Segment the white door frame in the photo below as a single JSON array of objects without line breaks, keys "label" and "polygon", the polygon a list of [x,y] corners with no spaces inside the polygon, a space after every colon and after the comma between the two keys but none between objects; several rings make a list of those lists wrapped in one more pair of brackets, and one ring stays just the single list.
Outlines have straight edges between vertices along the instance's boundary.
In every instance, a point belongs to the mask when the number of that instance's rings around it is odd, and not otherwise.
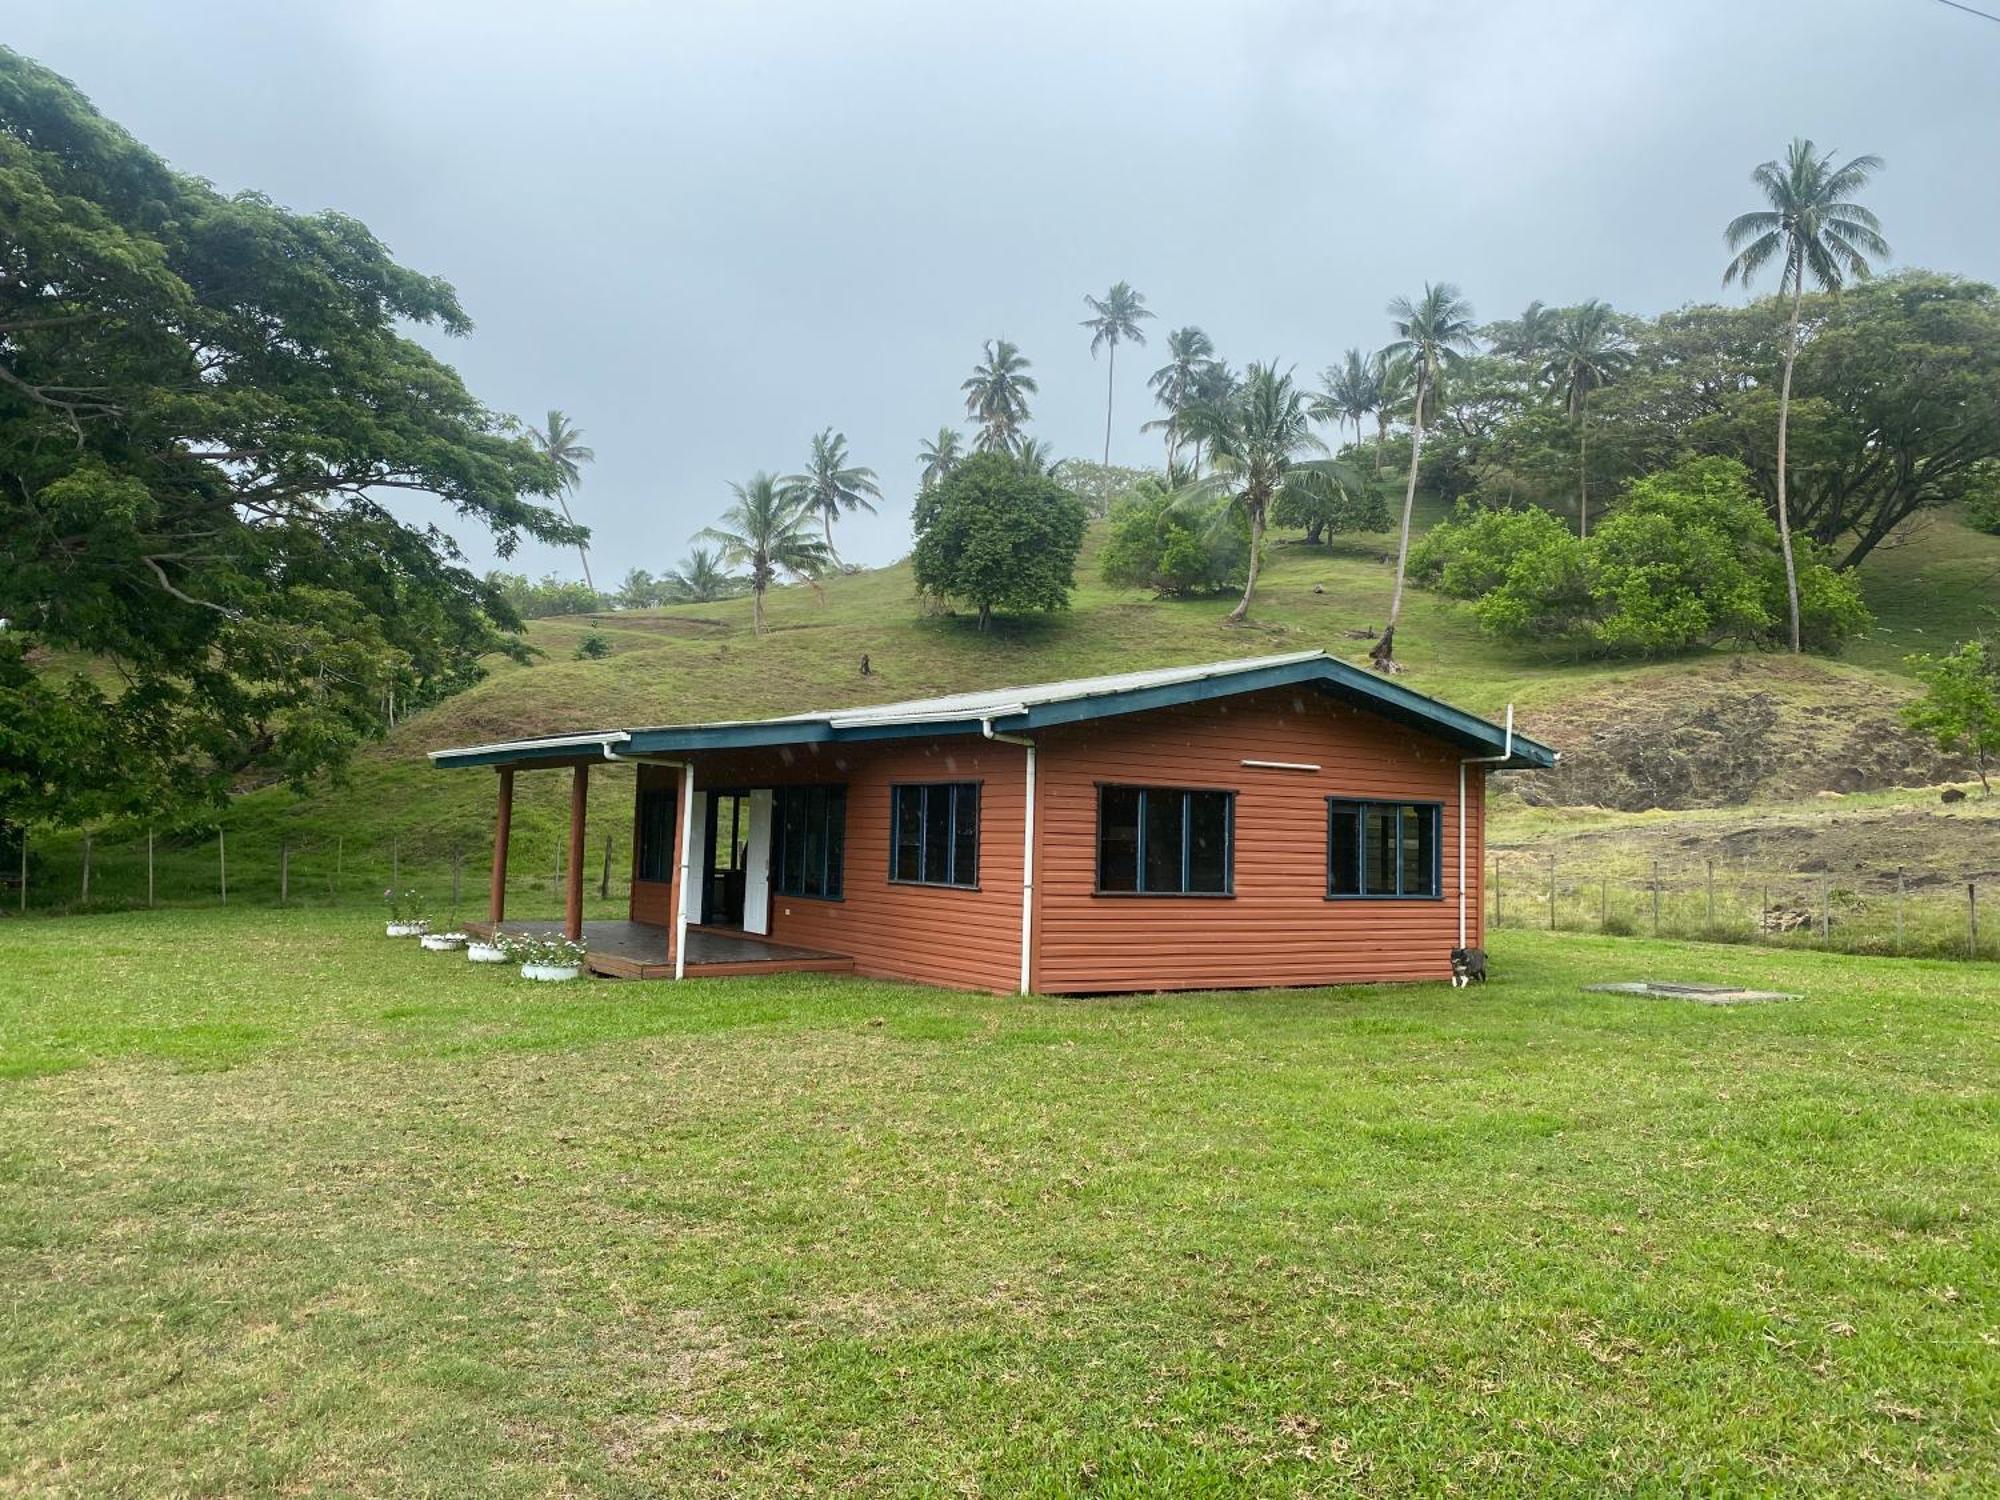
[{"label": "white door frame", "polygon": [[773,793],[771,788],[759,788],[748,791],[748,820],[746,838],[742,929],[747,935],[769,935],[771,902],[770,861],[773,827]]}]

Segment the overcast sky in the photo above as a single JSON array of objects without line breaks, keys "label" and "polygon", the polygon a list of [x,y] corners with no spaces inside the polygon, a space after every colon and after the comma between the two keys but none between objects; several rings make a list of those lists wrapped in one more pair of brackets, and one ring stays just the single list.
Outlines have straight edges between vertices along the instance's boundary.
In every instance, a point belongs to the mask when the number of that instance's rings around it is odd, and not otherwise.
[{"label": "overcast sky", "polygon": [[[1794,135],[1889,162],[1870,194],[1898,261],[2000,280],[2000,26],[1930,0],[1205,0],[779,3],[456,0],[65,0],[11,10],[3,39],[73,79],[106,112],[181,169],[306,210],[337,208],[365,220],[407,264],[452,280],[478,327],[444,350],[487,403],[532,419],[554,404],[570,412],[598,453],[578,500],[601,586],[634,565],[663,570],[728,502],[728,481],[799,467],[812,432],[831,423],[881,476],[886,504],[836,534],[846,556],[877,563],[906,552],[917,444],[947,422],[967,429],[958,388],[988,336],[1019,342],[1042,384],[1033,429],[1061,454],[1097,455],[1102,441],[1104,366],[1090,357],[1083,296],[1127,278],[1158,313],[1149,345],[1120,359],[1114,460],[1159,462],[1145,382],[1170,326],[1199,323],[1232,362],[1275,358],[1309,376],[1348,347],[1386,339],[1385,301],[1429,278],[1457,281],[1482,319],[1595,296],[1641,313],[1720,295],[1721,225],[1755,203],[1746,174]],[[516,566],[575,574],[575,555],[525,548]]]}]

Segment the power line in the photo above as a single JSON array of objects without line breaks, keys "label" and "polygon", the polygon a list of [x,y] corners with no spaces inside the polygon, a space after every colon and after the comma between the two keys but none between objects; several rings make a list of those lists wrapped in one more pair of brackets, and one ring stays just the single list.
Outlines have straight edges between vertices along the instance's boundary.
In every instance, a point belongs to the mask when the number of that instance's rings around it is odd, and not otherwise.
[{"label": "power line", "polygon": [[2000,15],[1993,14],[1962,3],[1958,0],[1938,0],[1939,3],[1949,7],[1996,23],[2000,23]]}]

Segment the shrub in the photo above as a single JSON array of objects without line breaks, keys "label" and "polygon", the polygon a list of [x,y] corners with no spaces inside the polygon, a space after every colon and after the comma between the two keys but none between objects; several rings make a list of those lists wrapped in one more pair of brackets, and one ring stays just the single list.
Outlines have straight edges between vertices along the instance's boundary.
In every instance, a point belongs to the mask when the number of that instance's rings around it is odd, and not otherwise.
[{"label": "shrub", "polygon": [[388,888],[383,892],[389,920],[398,923],[421,922],[426,918],[427,904],[419,891],[413,889]]},{"label": "shrub", "polygon": [[1966,498],[1966,519],[1974,529],[2000,536],[2000,463],[1989,462],[1981,466],[1981,472],[1968,486]]},{"label": "shrub", "polygon": [[[1461,505],[1453,520],[1435,529],[1412,554],[1415,578],[1453,597],[1473,600],[1482,627],[1500,636],[1565,640],[1608,655],[1647,656],[1726,642],[1748,645],[1776,645],[1786,630],[1784,575],[1776,530],[1734,459],[1696,458],[1633,483],[1623,500],[1586,539],[1576,538],[1556,516],[1542,510],[1480,511]],[[1816,649],[1833,649],[1871,623],[1855,579],[1832,569],[1808,539],[1795,536],[1803,635]]]},{"label": "shrub", "polygon": [[599,632],[591,631],[582,636],[573,656],[578,660],[594,660],[606,658],[612,654],[612,647],[608,638]]},{"label": "shrub", "polygon": [[1931,737],[1946,753],[1966,753],[1973,761],[1984,790],[1990,793],[1988,761],[2000,753],[2000,668],[1989,661],[1985,644],[1974,640],[1943,656],[1918,655],[1907,658],[1908,665],[1927,688],[1926,696],[1902,710],[1908,726]]},{"label": "shrub", "polygon": [[509,934],[496,935],[496,941],[511,962],[563,967],[580,965],[587,953],[586,946],[557,934]]},{"label": "shrub", "polygon": [[1003,453],[990,452],[971,455],[917,499],[915,515],[916,542],[912,557],[916,586],[928,595],[965,600],[977,608],[980,630],[988,629],[993,610],[1053,610],[1067,607],[1087,521],[1084,504],[1047,475]]},{"label": "shrub", "polygon": [[1205,498],[1172,491],[1155,479],[1145,479],[1114,506],[1108,539],[1099,560],[1103,580],[1116,586],[1149,588],[1162,597],[1179,597],[1240,589],[1248,572],[1249,538],[1246,519],[1226,497]]}]

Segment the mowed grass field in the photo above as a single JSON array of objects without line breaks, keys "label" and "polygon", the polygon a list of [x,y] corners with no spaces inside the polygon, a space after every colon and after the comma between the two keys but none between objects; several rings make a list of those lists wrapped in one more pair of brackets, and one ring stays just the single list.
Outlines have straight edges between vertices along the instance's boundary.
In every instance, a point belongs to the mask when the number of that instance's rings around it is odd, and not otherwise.
[{"label": "mowed grass field", "polygon": [[[1059,1495],[1990,1493],[2000,1469],[2000,997],[1983,967],[1503,932],[1492,984],[1048,1002],[827,979],[543,986],[386,940],[362,912],[227,910],[0,922],[0,1494]],[[1579,993],[1581,983],[1641,976],[1749,980],[1805,991],[1803,1001],[1733,1009]]]}]

